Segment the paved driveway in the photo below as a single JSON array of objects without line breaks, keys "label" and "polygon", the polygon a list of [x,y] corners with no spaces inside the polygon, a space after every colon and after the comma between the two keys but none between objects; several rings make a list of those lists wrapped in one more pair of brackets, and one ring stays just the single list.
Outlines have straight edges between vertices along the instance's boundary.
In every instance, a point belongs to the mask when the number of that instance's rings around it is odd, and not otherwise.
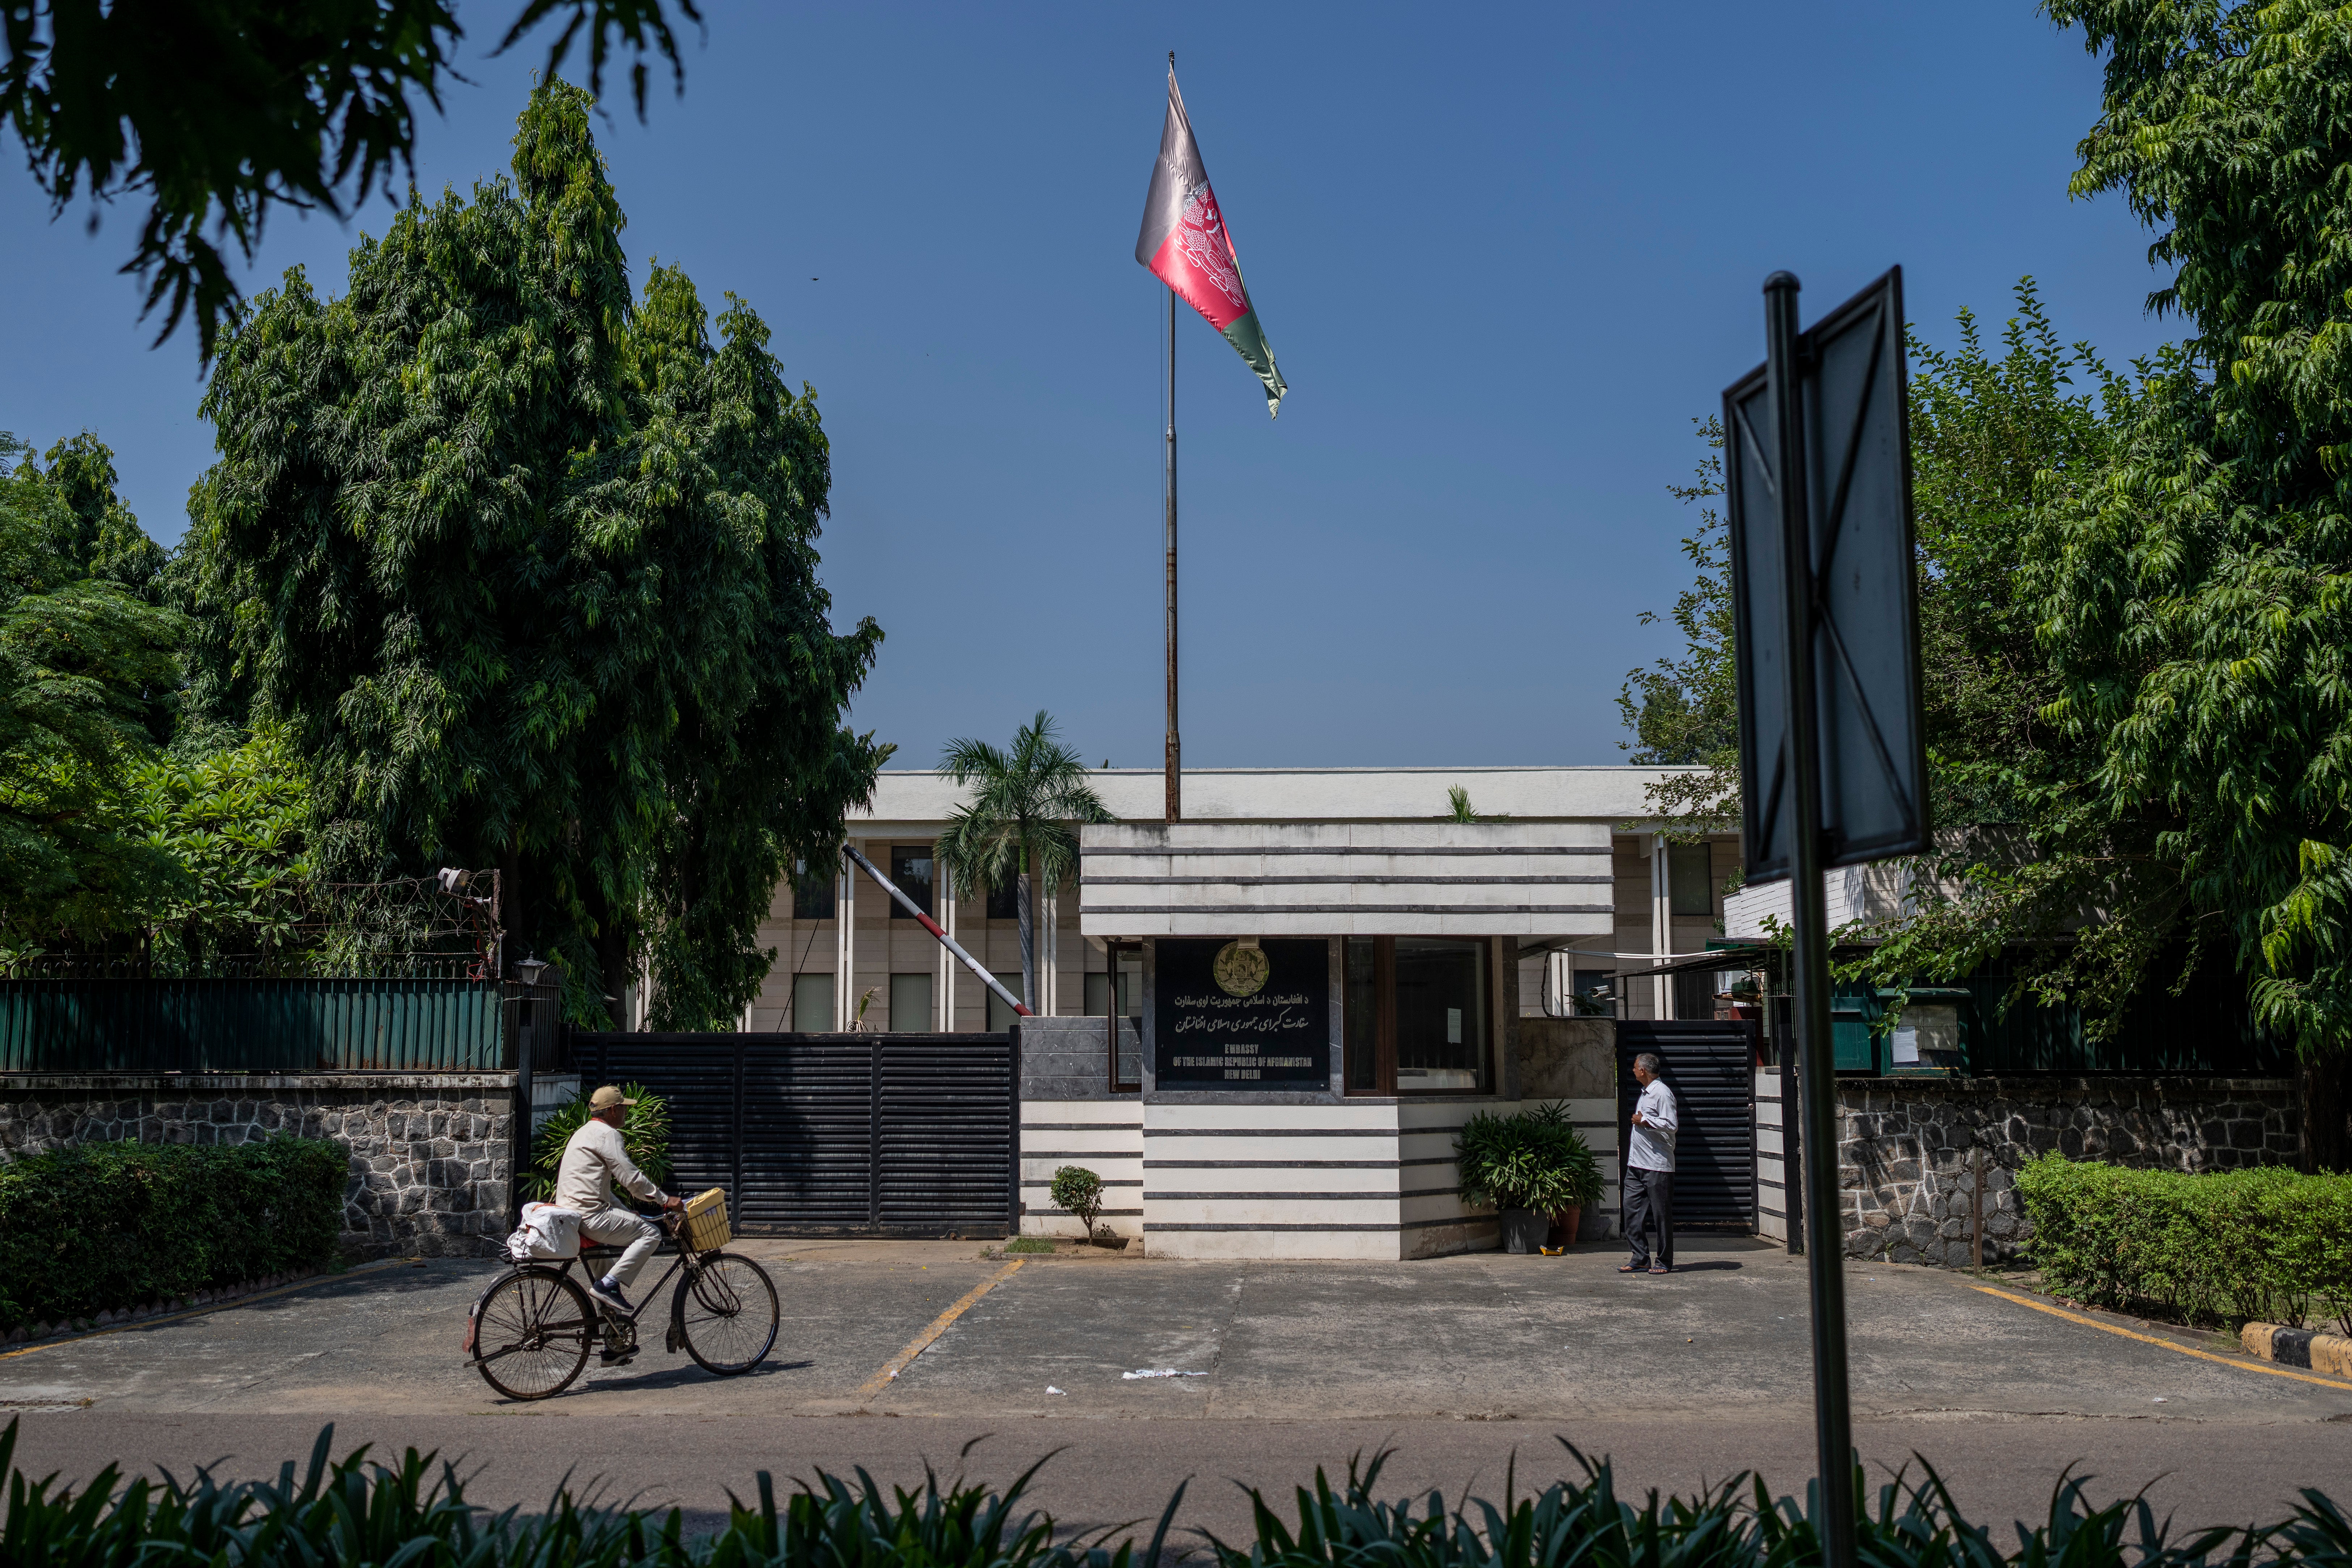
[{"label": "paved driveway", "polygon": [[[1811,1468],[1811,1380],[1803,1262],[1753,1241],[1692,1239],[1673,1277],[1620,1277],[1605,1247],[1559,1259],[1482,1255],[1402,1264],[1194,1263],[1137,1258],[1035,1260],[1011,1272],[968,1243],[744,1243],[775,1275],[784,1306],[779,1349],[755,1376],[717,1381],[655,1342],[632,1367],[591,1372],[562,1397],[509,1405],[460,1362],[465,1313],[495,1266],[447,1260],[354,1275],[239,1307],[0,1356],[0,1413],[25,1412],[26,1462],[86,1475],[107,1458],[179,1467],[235,1454],[237,1470],[268,1474],[330,1418],[345,1437],[452,1448],[485,1465],[493,1500],[534,1502],[568,1468],[709,1510],[757,1469],[870,1464],[914,1477],[926,1458],[951,1468],[963,1439],[996,1432],[992,1478],[1067,1444],[1046,1500],[1082,1520],[1148,1514],[1185,1473],[1205,1473],[1194,1516],[1231,1527],[1242,1519],[1223,1474],[1288,1482],[1357,1448],[1402,1442],[1400,1479],[1456,1489],[1474,1468],[1492,1489],[1515,1448],[1527,1476],[1560,1464],[1553,1434],[1621,1457],[1634,1485],[1687,1485],[1754,1466],[1779,1489],[1799,1489]],[[1853,1266],[1848,1274],[1858,1442],[1888,1466],[1923,1449],[2001,1519],[2038,1510],[2058,1467],[2087,1458],[2124,1492],[2170,1471],[2159,1492],[2200,1519],[2282,1504],[2303,1483],[2352,1492],[2352,1394],[2110,1334],[1977,1291],[1965,1277],[1933,1269]],[[949,1308],[990,1284],[894,1381],[878,1376]],[[1172,1368],[1200,1376],[1125,1380],[1141,1368]]]}]

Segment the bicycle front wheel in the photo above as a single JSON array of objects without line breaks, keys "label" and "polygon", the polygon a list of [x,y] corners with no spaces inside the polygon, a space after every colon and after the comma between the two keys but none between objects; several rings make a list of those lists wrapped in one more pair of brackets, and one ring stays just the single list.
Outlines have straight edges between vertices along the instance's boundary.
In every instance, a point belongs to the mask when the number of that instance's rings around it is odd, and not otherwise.
[{"label": "bicycle front wheel", "polygon": [[598,1330],[586,1294],[567,1276],[545,1269],[523,1269],[496,1283],[479,1310],[476,1337],[477,1367],[488,1384],[506,1397],[524,1401],[549,1398],[569,1385],[583,1368]]},{"label": "bicycle front wheel", "polygon": [[780,1318],[777,1294],[768,1275],[752,1260],[737,1255],[715,1254],[703,1258],[677,1286],[678,1325],[690,1355],[702,1368],[719,1376],[747,1373],[766,1356],[775,1342]]}]

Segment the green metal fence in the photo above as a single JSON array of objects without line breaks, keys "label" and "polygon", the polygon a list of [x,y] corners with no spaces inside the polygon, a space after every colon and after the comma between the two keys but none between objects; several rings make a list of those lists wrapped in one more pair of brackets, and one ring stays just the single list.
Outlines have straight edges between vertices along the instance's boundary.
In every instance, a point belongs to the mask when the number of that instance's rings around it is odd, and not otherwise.
[{"label": "green metal fence", "polygon": [[157,978],[76,976],[0,980],[0,1073],[468,1071],[501,1069],[508,1057],[500,984],[466,978]]}]

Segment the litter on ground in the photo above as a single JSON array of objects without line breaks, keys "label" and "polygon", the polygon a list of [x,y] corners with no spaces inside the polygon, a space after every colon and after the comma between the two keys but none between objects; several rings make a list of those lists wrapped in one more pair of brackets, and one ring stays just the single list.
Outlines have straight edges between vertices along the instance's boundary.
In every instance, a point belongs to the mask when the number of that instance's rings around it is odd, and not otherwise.
[{"label": "litter on ground", "polygon": [[1132,1380],[1154,1378],[1193,1377],[1204,1376],[1206,1373],[1199,1372],[1181,1371],[1171,1368],[1142,1369],[1122,1373],[1122,1380]]},{"label": "litter on ground", "polygon": [[1066,1396],[1066,1392],[1049,1384],[1045,1391],[1047,1394]]}]

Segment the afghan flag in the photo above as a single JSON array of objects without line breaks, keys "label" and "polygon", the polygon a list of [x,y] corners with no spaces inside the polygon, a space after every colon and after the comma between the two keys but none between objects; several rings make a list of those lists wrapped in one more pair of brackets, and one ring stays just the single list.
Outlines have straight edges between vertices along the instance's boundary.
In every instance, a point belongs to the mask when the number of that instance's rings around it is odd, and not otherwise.
[{"label": "afghan flag", "polygon": [[1182,102],[1171,63],[1169,73],[1167,111],[1159,157],[1154,169],[1136,253],[1137,258],[1220,331],[1265,384],[1271,416],[1286,390],[1247,292],[1230,235],[1212,190]]}]

